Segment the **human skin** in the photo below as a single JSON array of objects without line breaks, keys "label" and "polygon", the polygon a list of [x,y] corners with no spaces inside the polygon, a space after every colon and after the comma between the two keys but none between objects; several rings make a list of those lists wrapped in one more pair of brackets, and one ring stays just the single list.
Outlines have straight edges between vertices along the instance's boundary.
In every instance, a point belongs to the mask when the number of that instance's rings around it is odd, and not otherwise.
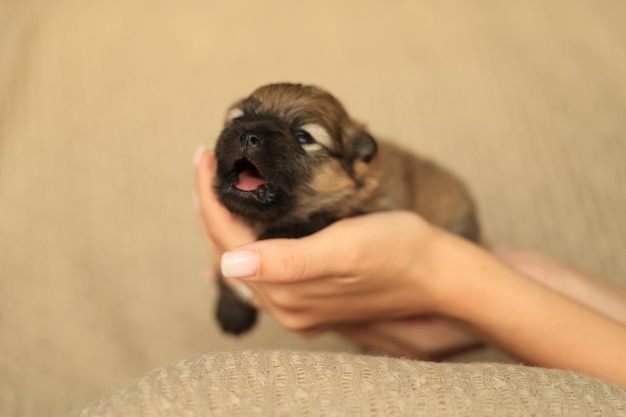
[{"label": "human skin", "polygon": [[[354,340],[387,353],[417,357],[474,344],[481,338],[496,344],[525,361],[536,365],[578,371],[626,386],[626,363],[622,359],[626,346],[626,327],[621,323],[619,307],[602,312],[602,296],[585,304],[586,296],[574,285],[561,285],[558,280],[543,282],[531,280],[510,265],[516,266],[514,256],[496,256],[483,248],[429,225],[414,213],[398,211],[372,214],[340,221],[313,235],[298,239],[279,239],[256,242],[253,232],[218,203],[211,188],[215,167],[214,158],[205,151],[196,155],[196,179],[198,204],[209,247],[216,259],[222,255],[222,271],[232,285],[239,278],[255,292],[253,304],[268,311],[286,328],[301,332],[335,329]],[[440,345],[423,346],[424,334],[438,337]]]}]

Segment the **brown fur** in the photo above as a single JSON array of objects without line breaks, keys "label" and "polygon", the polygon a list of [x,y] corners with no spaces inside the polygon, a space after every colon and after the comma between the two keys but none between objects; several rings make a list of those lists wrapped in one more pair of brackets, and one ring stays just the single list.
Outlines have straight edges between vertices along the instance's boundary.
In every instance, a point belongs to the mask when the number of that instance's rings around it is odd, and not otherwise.
[{"label": "brown fur", "polygon": [[[479,230],[473,203],[465,186],[453,174],[433,163],[391,144],[374,140],[361,123],[351,119],[338,100],[328,93],[316,87],[293,84],[274,84],[262,87],[232,107],[216,147],[218,163],[217,193],[225,206],[256,228],[261,238],[282,237],[297,237],[312,233],[341,218],[374,211],[400,209],[413,210],[431,223],[475,241],[479,241]],[[222,282],[218,318],[225,331],[239,333],[251,327],[257,314],[236,298]],[[267,183],[252,191],[242,191],[237,185],[243,171],[265,179]],[[312,135],[301,137],[306,129],[318,136],[308,141]],[[240,313],[247,311],[246,319]]]}]

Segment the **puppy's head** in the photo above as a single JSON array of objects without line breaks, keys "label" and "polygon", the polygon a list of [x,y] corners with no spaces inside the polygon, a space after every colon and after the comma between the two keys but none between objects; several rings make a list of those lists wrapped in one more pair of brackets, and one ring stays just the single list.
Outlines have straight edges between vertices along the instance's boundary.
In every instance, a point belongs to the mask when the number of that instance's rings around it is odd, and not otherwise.
[{"label": "puppy's head", "polygon": [[377,149],[375,140],[357,123],[352,120],[337,99],[319,88],[297,84],[271,84],[260,88],[230,108],[226,116],[225,126],[218,139],[215,150],[218,166],[215,188],[222,203],[231,211],[252,222],[270,222],[304,221],[313,214],[328,212],[340,217],[352,214],[359,201],[367,199],[375,187],[368,173]]}]

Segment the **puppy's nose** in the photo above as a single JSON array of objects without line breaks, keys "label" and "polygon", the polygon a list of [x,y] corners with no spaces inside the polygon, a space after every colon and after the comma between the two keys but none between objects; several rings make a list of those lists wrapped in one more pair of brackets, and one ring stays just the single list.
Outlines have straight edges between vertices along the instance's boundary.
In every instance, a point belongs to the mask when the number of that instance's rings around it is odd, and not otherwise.
[{"label": "puppy's nose", "polygon": [[242,135],[241,138],[242,145],[249,149],[254,148],[260,146],[263,140],[263,136],[261,134],[254,132],[247,132]]}]

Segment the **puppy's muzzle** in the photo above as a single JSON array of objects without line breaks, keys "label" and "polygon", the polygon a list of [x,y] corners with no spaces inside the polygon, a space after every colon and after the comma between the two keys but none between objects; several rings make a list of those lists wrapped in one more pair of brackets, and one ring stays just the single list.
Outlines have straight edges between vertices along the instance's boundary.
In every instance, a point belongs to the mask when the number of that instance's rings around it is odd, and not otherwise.
[{"label": "puppy's muzzle", "polygon": [[240,136],[240,140],[244,153],[249,150],[254,150],[261,147],[265,139],[264,135],[262,133],[254,132],[247,132]]}]

